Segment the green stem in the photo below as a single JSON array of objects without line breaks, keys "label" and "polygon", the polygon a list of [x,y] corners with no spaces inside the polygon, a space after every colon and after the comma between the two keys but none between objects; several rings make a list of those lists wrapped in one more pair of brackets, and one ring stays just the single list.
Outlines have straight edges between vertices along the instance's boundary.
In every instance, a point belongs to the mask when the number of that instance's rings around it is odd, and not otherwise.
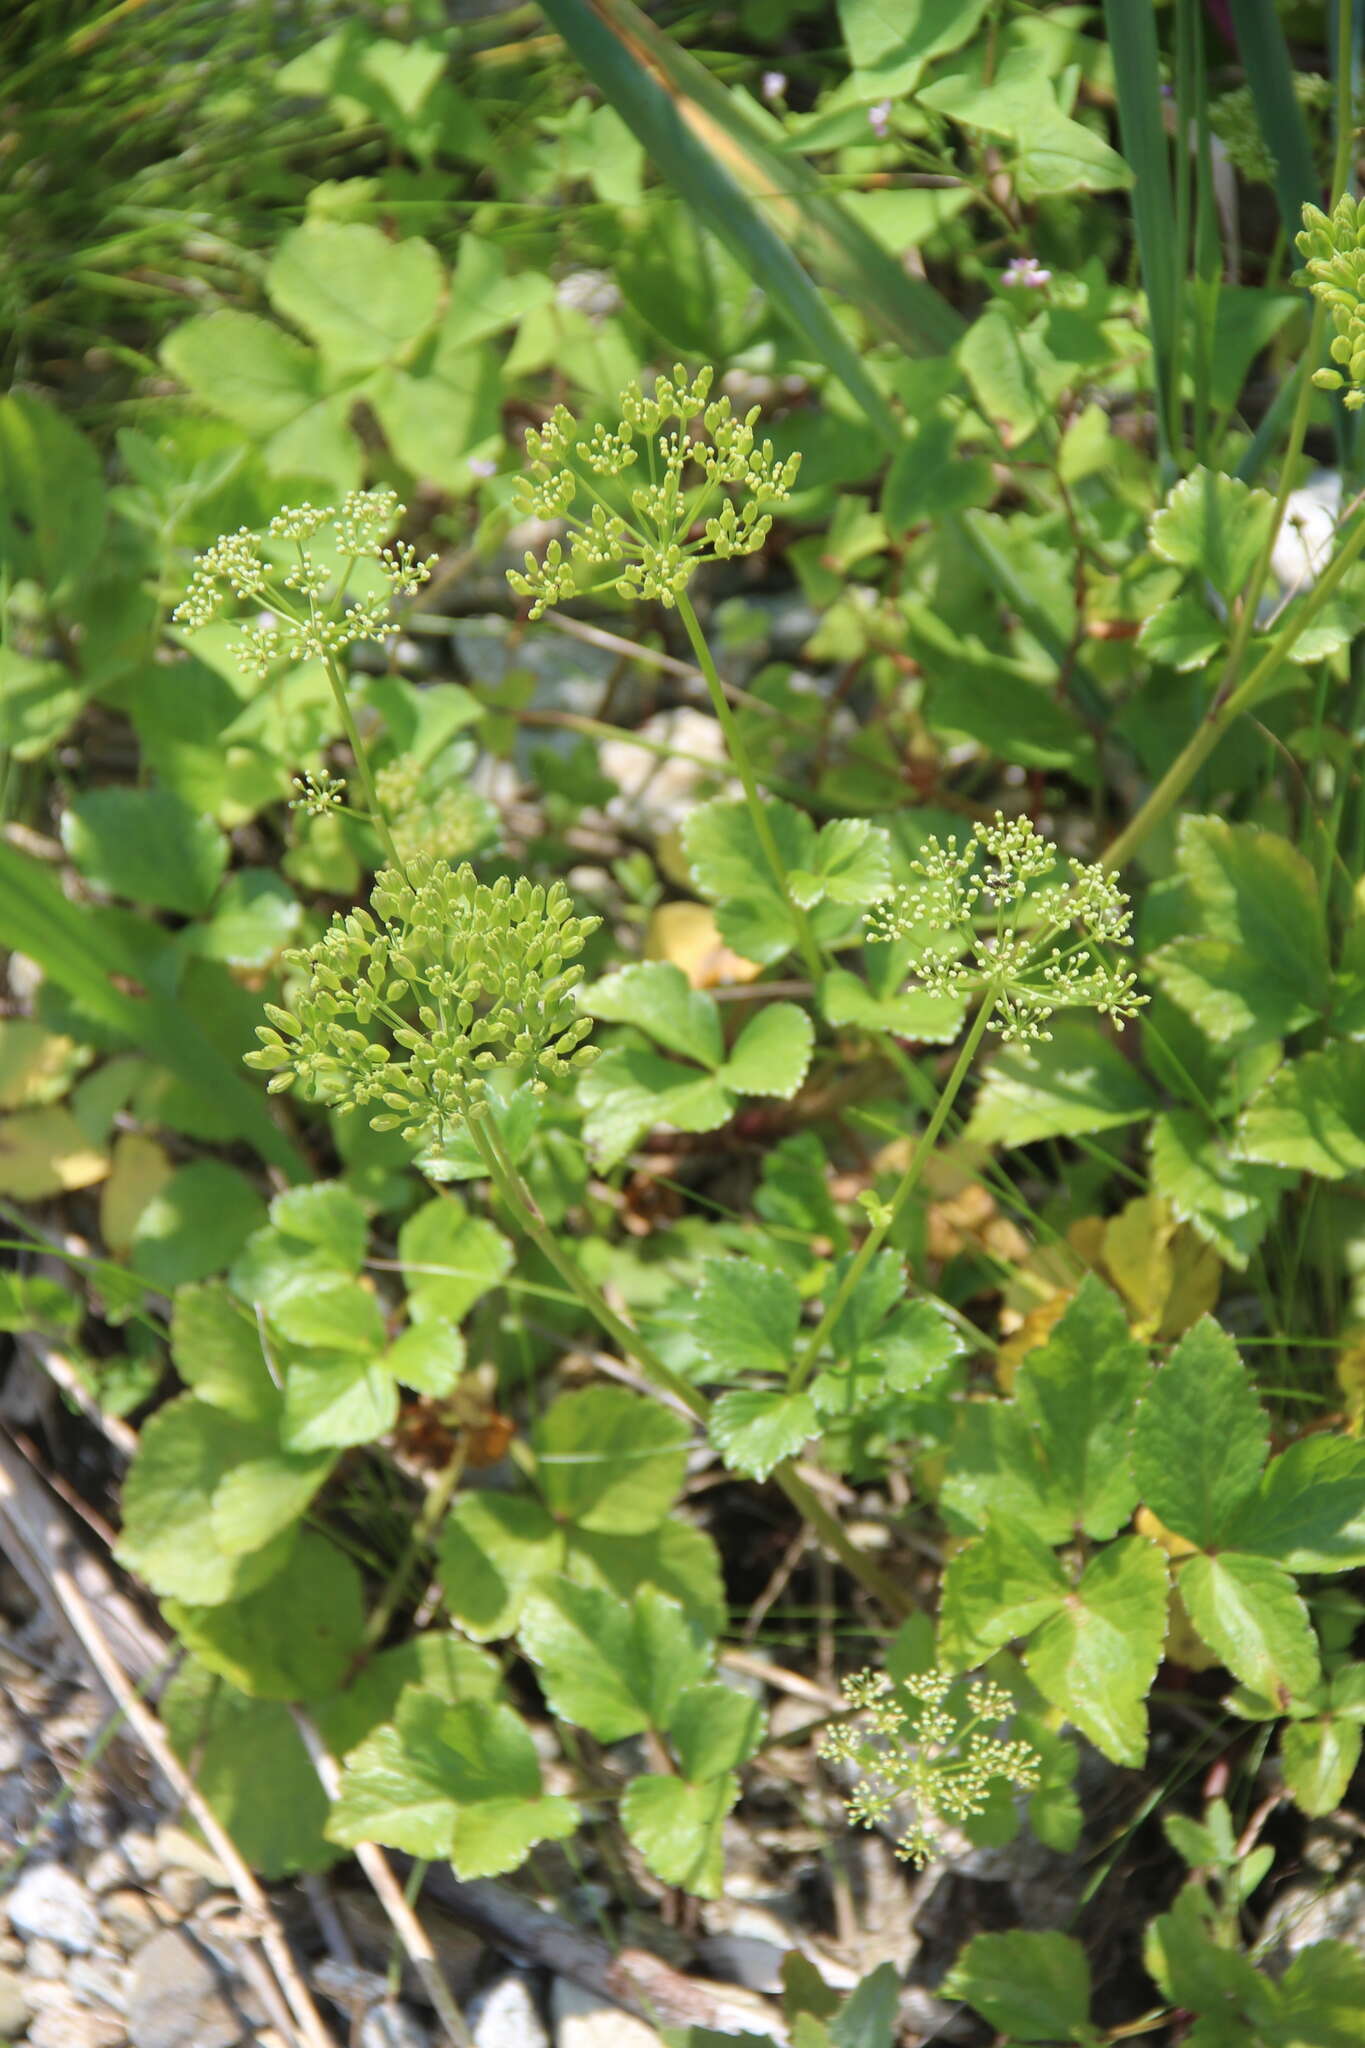
[{"label": "green stem", "polygon": [[1293,617],[1280,631],[1247,676],[1227,693],[1215,696],[1202,722],[1125,830],[1111,843],[1104,856],[1105,866],[1116,869],[1126,864],[1155,827],[1164,820],[1236,718],[1253,703],[1266,680],[1281,665],[1294,641],[1328,600],[1365,546],[1365,516],[1359,517],[1348,538]]},{"label": "green stem", "polygon": [[684,590],[676,595],[677,610],[707,686],[732,764],[740,779],[755,833],[796,931],[798,946],[809,976],[818,984],[824,973],[823,961],[806,913],[791,898],[786,873],[759,790],[752,761],[733,715],[722,682],[689,597]]},{"label": "green stem", "polygon": [[370,815],[369,819],[381,841],[387,863],[401,875],[405,871],[378,795],[367,748],[360,734],[347,694],[344,681],[333,658],[329,655],[324,657],[324,666],[346,737],[351,749]]},{"label": "green stem", "polygon": [[[491,1115],[475,1113],[468,1118],[468,1127],[493,1182],[505,1203],[584,1308],[617,1345],[623,1356],[631,1359],[661,1388],[682,1404],[705,1428],[711,1407],[703,1394],[676,1375],[638,1334],[615,1315],[599,1291],[565,1255],[540,1216],[531,1193],[503,1147]],[[902,1617],[913,1609],[908,1596],[849,1537],[797,1471],[794,1459],[787,1459],[771,1475],[822,1544],[843,1564],[850,1574],[891,1613]]]},{"label": "green stem", "polygon": [[881,1220],[872,1226],[844,1274],[803,1352],[793,1364],[789,1383],[795,1391],[807,1380],[819,1351],[863,1275],[894,1226],[926,1166],[985,1033],[992,1006],[989,992],[981,1003],[934,1110],[914,1149],[913,1156]]}]

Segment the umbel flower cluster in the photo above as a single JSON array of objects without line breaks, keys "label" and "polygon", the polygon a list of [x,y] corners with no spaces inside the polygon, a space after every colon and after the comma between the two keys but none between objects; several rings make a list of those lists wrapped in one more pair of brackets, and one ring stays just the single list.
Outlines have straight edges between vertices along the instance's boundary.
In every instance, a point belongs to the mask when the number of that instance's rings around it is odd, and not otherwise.
[{"label": "umbel flower cluster", "polygon": [[928,992],[955,998],[977,995],[989,1006],[987,1024],[1006,1041],[1051,1039],[1047,1021],[1061,1008],[1090,1008],[1113,1018],[1120,1029],[1148,999],[1136,992],[1136,975],[1107,961],[1102,948],[1131,946],[1129,905],[1114,876],[1100,866],[1068,861],[1068,879],[1054,880],[1062,857],[1025,816],[1007,821],[999,811],[992,822],[978,822],[964,846],[930,837],[914,869],[923,880],[903,887],[868,915],[868,941],[891,941],[930,929],[936,937],[911,965],[911,973]]},{"label": "umbel flower cluster", "polygon": [[301,983],[290,1010],[268,1003],[259,1050],[247,1055],[247,1063],[270,1072],[273,1093],[300,1083],[312,1097],[348,1111],[364,1110],[376,1130],[399,1130],[413,1142],[442,1143],[482,1102],[490,1073],[505,1068],[529,1078],[536,1089],[594,1059],[594,1049],[582,1044],[593,1025],[573,1000],[583,969],[571,965],[600,919],[574,917],[570,896],[559,881],[545,888],[526,879],[480,883],[469,866],[419,859],[404,875],[387,868],[376,877],[371,909],[336,915],[319,942],[283,956]]},{"label": "umbel flower cluster", "polygon": [[446,776],[435,783],[410,756],[402,756],[380,769],[375,778],[380,807],[390,821],[396,850],[405,867],[424,856],[453,862],[485,851],[498,840],[499,818],[493,804],[456,778]]},{"label": "umbel flower cluster", "polygon": [[842,1689],[851,1717],[833,1726],[820,1738],[820,1755],[828,1762],[850,1768],[860,1779],[844,1802],[852,1823],[877,1828],[891,1818],[900,1829],[894,1852],[905,1861],[924,1865],[935,1851],[934,1821],[955,1826],[985,1811],[993,1788],[1002,1783],[1023,1792],[1035,1789],[1041,1776],[1038,1754],[1028,1743],[991,1732],[986,1723],[1001,1724],[1013,1716],[1015,1704],[1005,1688],[987,1679],[966,1684],[934,1668],[894,1683],[883,1673],[865,1671],[845,1678]]},{"label": "umbel flower cluster", "polygon": [[615,425],[580,423],[561,405],[543,427],[526,435],[529,474],[520,483],[519,509],[530,517],[564,524],[567,542],[551,539],[542,560],[527,552],[524,572],[507,572],[513,591],[530,599],[533,620],[551,605],[604,588],[673,605],[700,562],[749,554],[762,546],[771,527],[771,507],[790,496],[801,458],[778,459],[771,442],[756,443],[757,406],[738,419],[726,397],[708,403],[712,372],[704,368],[689,385],[683,367],[675,366],[672,378],[659,377],[648,395],[637,382],[620,394]]},{"label": "umbel flower cluster", "polygon": [[[406,509],[390,489],[349,492],[339,507],[302,505],[281,510],[261,533],[244,528],[220,538],[197,559],[186,596],[172,614],[173,622],[192,632],[200,630],[241,601],[253,604],[257,617],[239,622],[235,653],[242,671],[264,679],[279,663],[331,658],[358,641],[382,640],[395,630],[392,601],[412,596],[429,579],[437,557],[419,558],[410,543],[386,544]],[[369,597],[353,597],[348,590],[357,562],[374,561],[387,588]],[[309,546],[325,533],[323,545]]]},{"label": "umbel flower cluster", "polygon": [[1304,228],[1295,238],[1298,250],[1304,258],[1307,282],[1315,297],[1325,306],[1335,331],[1329,352],[1338,369],[1322,368],[1313,373],[1313,383],[1321,389],[1338,390],[1346,386],[1343,404],[1352,411],[1365,405],[1365,292],[1365,210],[1354,196],[1342,195],[1329,215],[1309,203],[1303,207]]}]

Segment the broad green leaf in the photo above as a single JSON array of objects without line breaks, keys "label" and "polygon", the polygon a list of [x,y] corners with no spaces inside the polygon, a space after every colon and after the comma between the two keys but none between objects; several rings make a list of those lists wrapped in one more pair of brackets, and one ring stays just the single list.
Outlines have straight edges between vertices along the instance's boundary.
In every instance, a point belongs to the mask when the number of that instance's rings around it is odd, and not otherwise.
[{"label": "broad green leaf", "polygon": [[82,436],[58,408],[34,392],[15,388],[0,400],[0,571],[11,583],[30,578],[51,592],[78,581],[89,569],[98,552],[105,528],[106,508],[101,461],[94,444]]},{"label": "broad green leaf", "polygon": [[346,374],[408,359],[416,343],[430,331],[436,319],[443,287],[442,265],[430,245],[418,237],[396,243],[370,224],[309,222],[287,234],[276,249],[267,271],[267,287],[273,305],[315,341],[332,369]]},{"label": "broad green leaf", "polygon": [[329,1803],[287,1706],[276,1701],[249,1698],[190,1656],[180,1667],[163,1692],[159,1707],[173,1747],[243,1857],[266,1879],[326,1869],[338,1860],[339,1851],[323,1837]]},{"label": "broad green leaf", "polygon": [[1361,2048],[1365,2041],[1365,1959],[1348,1940],[1323,1940],[1300,1950],[1280,1980],[1277,2044],[1311,2044],[1311,2048]]},{"label": "broad green leaf", "polygon": [[1227,1947],[1214,1923],[1215,1907],[1203,1879],[1191,1878],[1180,1891],[1171,1910],[1148,1923],[1143,1942],[1143,1963],[1168,2001],[1200,2014],[1227,2015],[1235,2031],[1231,2036],[1217,2035],[1209,2048],[1240,2048],[1247,2038],[1247,2023],[1266,2022],[1276,2009],[1275,1989],[1242,1951]]},{"label": "broad green leaf", "polygon": [[360,1270],[368,1238],[368,1224],[365,1207],[358,1197],[339,1181],[326,1181],[287,1190],[275,1197],[270,1204],[270,1222],[281,1233],[327,1252],[338,1270],[349,1272]]},{"label": "broad green leaf", "polygon": [[986,8],[987,0],[909,0],[909,4],[895,4],[895,0],[838,0],[838,19],[853,67],[862,72],[895,72],[897,90],[911,91],[921,70],[931,59],[958,48],[972,36]]},{"label": "broad green leaf", "polygon": [[582,992],[583,1007],[600,1020],[635,1025],[667,1050],[713,1070],[719,1067],[725,1055],[717,1004],[713,998],[691,987],[680,967],[665,961],[649,961],[622,968]]},{"label": "broad green leaf", "polygon": [[479,1492],[460,1494],[443,1524],[437,1546],[440,1578],[448,1610],[474,1642],[489,1642],[512,1635],[530,1586],[563,1570],[565,1535],[541,1503],[521,1496]]},{"label": "broad green leaf", "polygon": [[523,1609],[519,1631],[520,1646],[535,1666],[550,1711],[608,1743],[649,1728],[666,1731],[681,1692],[701,1679],[710,1664],[710,1646],[675,1601],[647,1586],[628,1604],[597,1588],[578,1586],[562,1579],[531,1592]]},{"label": "broad green leaf", "polygon": [[1026,1526],[1045,1544],[1062,1544],[1074,1534],[1073,1507],[1060,1477],[1050,1469],[1038,1439],[1018,1403],[1011,1400],[968,1401],[959,1408],[940,1497],[942,1505],[972,1527],[986,1530],[1001,1515]]},{"label": "broad green leaf", "polygon": [[1160,1662],[1167,1623],[1168,1587],[1166,1555],[1143,1537],[1126,1537],[1109,1544],[1092,1558],[1075,1589],[1033,1637],[1025,1661],[1033,1682],[1112,1762],[1140,1768],[1146,1752],[1147,1723],[1144,1703]]},{"label": "broad green leaf", "polygon": [[831,2048],[893,2048],[898,2028],[901,1987],[900,1973],[895,1965],[889,1962],[880,1965],[858,1983],[829,2022],[828,2037]]},{"label": "broad green leaf", "polygon": [[293,1532],[273,1544],[264,1539],[253,1556],[226,1547],[217,1535],[211,1514],[215,1497],[224,1480],[247,1461],[272,1454],[273,1433],[186,1395],[168,1402],[143,1424],[136,1453],[122,1491],[122,1531],[117,1548],[119,1562],[140,1575],[156,1594],[206,1606],[237,1598],[261,1584],[285,1564]]},{"label": "broad green leaf", "polygon": [[711,1409],[709,1433],[727,1468],[756,1479],[765,1479],[778,1464],[797,1454],[805,1443],[818,1432],[818,1414],[813,1400],[808,1393],[789,1393],[776,1389],[739,1388],[723,1395]]},{"label": "broad green leaf", "polygon": [[1249,1160],[1336,1180],[1365,1170],[1365,1044],[1338,1042],[1285,1063],[1248,1104],[1237,1126],[1238,1151]]},{"label": "broad green leaf", "polygon": [[275,1291],[270,1304],[270,1320],[284,1337],[296,1345],[373,1356],[385,1343],[384,1315],[372,1291],[358,1280],[341,1273],[306,1274]]},{"label": "broad green leaf", "polygon": [[825,898],[843,904],[866,905],[879,901],[891,891],[890,838],[886,830],[860,818],[835,819],[819,828],[810,869],[797,868],[788,875],[788,885],[793,901],[807,910]]},{"label": "broad green leaf", "polygon": [[558,1522],[570,1522],[585,1530],[624,1535],[651,1531],[667,1520],[684,1479],[691,1426],[674,1412],[622,1387],[597,1386],[559,1396],[532,1431],[538,1480],[547,1505]]},{"label": "broad green leaf", "polygon": [[826,973],[819,986],[819,1004],[828,1023],[837,1026],[851,1024],[863,1029],[886,1032],[931,1044],[949,1044],[958,1036],[965,1020],[967,999],[934,994],[916,988],[881,995],[872,981],[875,956],[893,949],[877,945],[868,954],[869,977],[866,982],[847,969],[835,967]]},{"label": "broad green leaf", "polygon": [[212,819],[196,812],[173,790],[112,785],[85,791],[72,802],[62,817],[62,839],[68,853],[83,875],[112,894],[193,917],[207,908],[222,876],[228,856],[228,843]]},{"label": "broad green leaf", "polygon": [[518,1867],[537,1841],[564,1839],[573,1832],[578,1816],[567,1798],[543,1795],[540,1768],[529,1731],[511,1707],[476,1699],[452,1706],[412,1687],[401,1696],[394,1722],[374,1730],[349,1756],[327,1824],[327,1837],[347,1848],[372,1841],[429,1860],[448,1859],[461,1880],[498,1875]]},{"label": "broad green leaf", "polygon": [[1205,577],[1228,603],[1243,590],[1270,535],[1275,502],[1268,492],[1251,488],[1235,476],[1200,465],[1176,484],[1151,522],[1151,550],[1167,562]]},{"label": "broad green leaf", "polygon": [[1127,1452],[1134,1411],[1148,1373],[1143,1349],[1131,1336],[1119,1299],[1089,1274],[1042,1346],[1030,1352],[1019,1368],[1014,1392],[1022,1415],[1034,1432],[1056,1495],[1067,1502],[1075,1528],[1101,1541],[1112,1536],[1128,1521],[1139,1495]]},{"label": "broad green leaf", "polygon": [[203,1401],[243,1420],[269,1423],[279,1416],[280,1394],[269,1373],[258,1326],[222,1283],[190,1284],[176,1291],[171,1324],[171,1352],[178,1373]]},{"label": "broad green leaf", "polygon": [[1184,1337],[1152,1379],[1138,1413],[1133,1442],[1133,1470],[1144,1502],[1168,1529],[1204,1549],[1217,1542],[1258,1483],[1267,1455],[1268,1423],[1252,1381],[1231,1339],[1206,1316]]},{"label": "broad green leaf", "polygon": [[1316,1433],[1289,1445],[1265,1470],[1256,1489],[1243,1502],[1225,1535],[1237,1549],[1273,1558],[1293,1573],[1335,1573],[1365,1566],[1365,1443],[1345,1437]]},{"label": "broad green leaf", "polygon": [[[1361,1754],[1363,1733],[1360,1724],[1332,1717],[1285,1722],[1280,1735],[1280,1762],[1285,1784],[1298,1810],[1312,1817],[1327,1817],[1340,1809]],[[1365,2000],[1365,1985],[1360,1993]]]},{"label": "broad green leaf", "polygon": [[716,1681],[692,1685],[679,1694],[670,1718],[668,1734],[683,1777],[698,1783],[738,1768],[759,1749],[768,1727],[766,1712],[756,1700],[732,1686]]},{"label": "broad green leaf", "polygon": [[958,423],[940,412],[918,421],[907,420],[907,439],[893,456],[882,491],[881,511],[890,532],[899,536],[915,526],[937,522],[955,513],[989,504],[996,490],[990,463],[986,456],[964,454],[958,446]]},{"label": "broad green leaf", "polygon": [[1078,190],[1107,190],[1125,187],[1133,181],[1128,165],[1100,136],[1062,112],[1046,50],[1036,45],[1020,44],[1011,49],[989,84],[973,69],[936,80],[918,95],[922,104],[968,127],[1011,138],[1019,146],[1013,174],[1019,193],[1026,200]]},{"label": "broad green leaf", "polygon": [[1019,1931],[976,1934],[962,1950],[942,1986],[942,1995],[966,2001],[993,2027],[1016,2040],[1029,2043],[1099,2039],[1090,2025],[1090,1972],[1084,1950],[1076,1939],[1064,1933]]},{"label": "broad green leaf", "polygon": [[1025,1524],[1014,1522],[1003,1512],[991,1520],[984,1533],[955,1550],[944,1569],[941,1592],[940,1651],[953,1668],[969,1669],[1011,1640],[1028,1636],[1060,1608],[1070,1591],[1068,1578],[1050,1548]]},{"label": "broad green leaf", "polygon": [[758,1010],[743,1028],[718,1077],[724,1085],[740,1094],[792,1098],[801,1086],[810,1063],[814,1034],[809,1015],[793,1003],[777,1002]]},{"label": "broad green leaf", "polygon": [[1176,1109],[1157,1114],[1149,1130],[1153,1187],[1179,1221],[1186,1222],[1233,1268],[1243,1271],[1265,1235],[1282,1193],[1292,1184],[1292,1176],[1282,1170],[1234,1157],[1228,1144],[1199,1110]]},{"label": "broad green leaf", "polygon": [[431,1319],[421,1324],[410,1326],[389,1347],[382,1360],[383,1370],[393,1379],[421,1393],[441,1397],[451,1392],[465,1370],[466,1352],[463,1336],[454,1326],[438,1319]]},{"label": "broad green leaf", "polygon": [[312,1451],[369,1443],[393,1427],[399,1408],[397,1388],[385,1365],[368,1352],[312,1350],[288,1366],[285,1376],[284,1442],[292,1452]]},{"label": "broad green leaf", "polygon": [[898,1395],[916,1392],[967,1351],[966,1342],[958,1329],[938,1307],[921,1299],[901,1303],[859,1349],[859,1363],[882,1373],[885,1387]]},{"label": "broad green leaf", "polygon": [[526,270],[508,274],[504,249],[499,243],[466,231],[461,237],[451,281],[450,305],[441,326],[443,346],[452,350],[490,337],[519,322],[523,316],[554,297],[553,280],[543,271]]},{"label": "broad green leaf", "polygon": [[405,1221],[399,1233],[399,1256],[408,1290],[409,1311],[415,1323],[436,1317],[458,1324],[475,1301],[501,1281],[512,1265],[512,1249],[507,1239],[486,1219],[471,1214],[459,1197],[447,1195],[426,1204]]},{"label": "broad green leaf", "polygon": [[316,1716],[333,1754],[342,1758],[376,1726],[393,1719],[404,1689],[411,1685],[452,1705],[468,1699],[494,1700],[502,1685],[502,1675],[496,1659],[443,1626],[429,1629],[403,1643],[367,1658],[344,1690],[319,1703]]},{"label": "broad green leaf", "polygon": [[1179,1566],[1178,1585],[1182,1603],[1197,1633],[1241,1682],[1270,1699],[1305,1696],[1320,1677],[1316,1641],[1307,1611],[1288,1572],[1271,1559],[1222,1550],[1217,1556],[1195,1555]]},{"label": "broad green leaf", "polygon": [[1058,1017],[1051,1022],[1052,1042],[1008,1047],[991,1060],[965,1134],[969,1142],[1018,1146],[1051,1137],[1085,1135],[1121,1126],[1146,1115],[1155,1105],[1149,1085],[1112,1042],[1092,1023]]},{"label": "broad green leaf", "polygon": [[1137,644],[1151,660],[1182,673],[1203,668],[1226,643],[1227,628],[1212,615],[1200,597],[1192,590],[1183,590],[1149,614],[1138,633]]},{"label": "broad green leaf", "polygon": [[228,877],[214,902],[212,918],[195,932],[193,943],[197,955],[239,967],[261,969],[269,966],[296,935],[302,918],[302,907],[286,883],[270,869],[240,869]]},{"label": "broad green leaf", "polygon": [[739,1796],[739,1780],[729,1771],[700,1784],[664,1775],[637,1776],[628,1786],[621,1800],[621,1819],[627,1835],[656,1877],[699,1898],[719,1898],[724,1882],[724,1821]]},{"label": "broad green leaf", "polygon": [[[767,965],[781,958],[795,944],[795,926],[744,802],[716,799],[691,811],[683,826],[683,841],[697,893],[720,906],[718,920],[723,937],[745,956]],[[816,831],[807,816],[782,800],[767,800],[763,808],[785,873],[810,868],[815,853]]]},{"label": "broad green leaf", "polygon": [[184,1283],[205,1278],[227,1267],[265,1216],[265,1206],[247,1177],[216,1159],[199,1159],[179,1169],[154,1196],[140,1214],[133,1234],[129,1263],[141,1277],[168,1294]]},{"label": "broad green leaf", "polygon": [[288,1701],[317,1700],[338,1689],[363,1639],[365,1623],[363,1584],[357,1567],[323,1536],[304,1530],[281,1569],[261,1587],[226,1604],[195,1608],[178,1601],[167,1603],[166,1616],[188,1649],[208,1668],[251,1696]]},{"label": "broad green leaf", "polygon": [[801,1311],[800,1295],[785,1275],[743,1259],[706,1261],[689,1319],[698,1350],[714,1371],[712,1376],[730,1379],[749,1372],[786,1374],[792,1364]]},{"label": "broad green leaf", "polygon": [[229,1556],[243,1556],[272,1543],[273,1539],[292,1531],[336,1462],[330,1451],[308,1453],[263,1448],[258,1455],[249,1455],[233,1465],[214,1491],[211,1510],[213,1539]]},{"label": "broad green leaf", "polygon": [[710,1535],[673,1516],[645,1534],[629,1536],[597,1533],[575,1528],[567,1533],[565,1572],[578,1583],[601,1586],[627,1601],[643,1586],[650,1585],[674,1599],[709,1638],[719,1635],[727,1625],[728,1609],[719,1551]]},{"label": "broad green leaf", "polygon": [[319,396],[316,358],[308,348],[273,322],[237,309],[225,308],[182,324],[167,336],[161,347],[161,359],[176,378],[209,409],[255,436],[268,435],[296,419]]},{"label": "broad green leaf", "polygon": [[718,1129],[733,1114],[734,1098],[720,1078],[679,1064],[644,1048],[610,1048],[583,1074],[577,1091],[587,1112],[583,1130],[600,1168],[608,1170],[622,1159],[645,1132],[659,1125],[692,1132]]}]

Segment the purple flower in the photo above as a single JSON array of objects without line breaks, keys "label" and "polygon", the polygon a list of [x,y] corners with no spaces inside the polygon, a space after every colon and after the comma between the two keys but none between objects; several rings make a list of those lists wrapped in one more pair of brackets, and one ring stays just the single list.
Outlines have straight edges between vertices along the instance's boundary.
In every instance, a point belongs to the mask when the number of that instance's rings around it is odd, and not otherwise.
[{"label": "purple flower", "polygon": [[889,98],[873,104],[866,112],[869,125],[878,139],[886,139],[889,134],[892,110],[892,103]]},{"label": "purple flower", "polygon": [[496,474],[498,465],[494,459],[482,457],[470,457],[468,464],[469,470],[474,475],[481,478],[490,478]]},{"label": "purple flower", "polygon": [[1051,281],[1052,273],[1040,265],[1037,258],[1032,255],[1015,256],[1007,266],[1002,276],[1002,284],[1007,287],[1021,287],[1031,289],[1042,289]]},{"label": "purple flower", "polygon": [[786,74],[776,69],[764,71],[761,78],[760,89],[762,98],[769,103],[776,102],[784,97],[788,82]]}]

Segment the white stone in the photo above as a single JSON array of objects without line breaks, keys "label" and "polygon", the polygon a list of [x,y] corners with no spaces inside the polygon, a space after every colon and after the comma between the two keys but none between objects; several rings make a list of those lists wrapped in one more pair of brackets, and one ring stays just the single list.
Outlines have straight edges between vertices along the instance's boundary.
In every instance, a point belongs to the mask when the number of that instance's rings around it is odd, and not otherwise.
[{"label": "white stone", "polygon": [[131,1952],[158,1930],[161,1921],[151,1902],[141,1893],[129,1887],[106,1894],[102,1904],[102,1919],[105,1932],[127,1952]]},{"label": "white stone", "polygon": [[23,2032],[28,2023],[32,2009],[21,1980],[11,1970],[0,1968],[0,2038],[7,2039]]},{"label": "white stone", "polygon": [[35,1940],[28,1943],[25,1952],[25,1968],[30,1976],[40,1979],[62,1979],[66,1974],[67,1958],[63,1951],[53,1942],[46,1940]]},{"label": "white stone", "polygon": [[15,1932],[29,1939],[51,1942],[69,1954],[87,1953],[95,1944],[99,1927],[93,1906],[81,1882],[58,1864],[48,1863],[28,1865],[11,1892],[7,1902],[8,1917]]},{"label": "white stone", "polygon": [[123,2048],[126,2038],[122,2021],[110,2013],[97,2011],[71,2001],[68,1993],[64,1993],[63,2001],[46,2006],[31,2022],[27,2038],[28,2048]]},{"label": "white stone", "polygon": [[84,1873],[84,1882],[89,1892],[99,1895],[112,1891],[126,1884],[131,1870],[123,1854],[116,1846],[99,1852],[91,1861]]},{"label": "white stone", "polygon": [[430,2048],[430,2035],[411,2007],[397,2001],[387,2001],[372,2007],[361,2022],[358,2035],[358,2048]]},{"label": "white stone", "polygon": [[121,1850],[131,1871],[144,1885],[153,1882],[165,1866],[165,1859],[155,1837],[144,1830],[130,1829],[120,1837],[118,1846]]},{"label": "white stone", "polygon": [[127,1991],[125,1967],[120,1959],[110,1951],[104,1950],[91,1956],[73,1959],[67,1973],[67,1982],[73,1994],[87,2003],[104,2005],[119,2013],[127,2011]]},{"label": "white stone", "polygon": [[567,1979],[555,1978],[551,1995],[551,2005],[554,2018],[556,2048],[664,2048],[661,2036],[643,2021],[603,2001]]},{"label": "white stone", "polygon": [[129,2003],[128,2034],[134,2048],[230,2048],[242,2039],[245,2029],[240,2016],[234,2012],[219,1987],[218,1976],[199,1948],[182,1932],[167,1927],[139,1948],[132,1967]]},{"label": "white stone", "polygon": [[520,1971],[509,1971],[470,2000],[466,2015],[475,2048],[549,2048],[549,2039],[528,1980]]}]

